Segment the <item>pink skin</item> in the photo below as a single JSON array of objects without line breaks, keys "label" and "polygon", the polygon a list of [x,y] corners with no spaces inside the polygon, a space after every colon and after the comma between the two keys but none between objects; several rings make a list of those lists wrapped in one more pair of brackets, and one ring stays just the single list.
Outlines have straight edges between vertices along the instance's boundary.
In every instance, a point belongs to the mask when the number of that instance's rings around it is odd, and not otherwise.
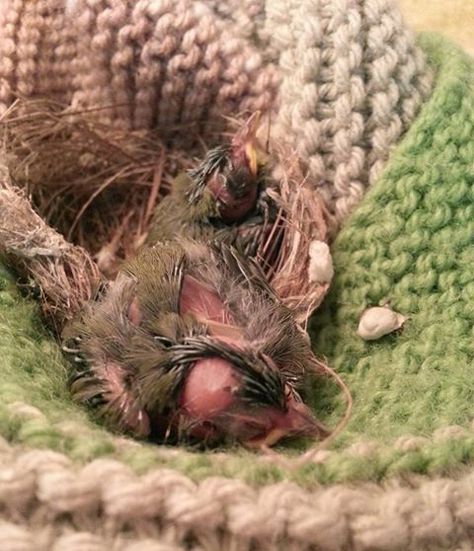
[{"label": "pink skin", "polygon": [[179,310],[181,314],[191,314],[198,320],[207,325],[209,334],[225,342],[234,344],[239,348],[239,343],[243,341],[244,337],[242,329],[233,324],[232,316],[225,306],[215,290],[211,288],[189,275],[184,275],[179,302]]},{"label": "pink skin", "polygon": [[184,275],[182,283],[179,301],[179,310],[181,314],[191,313],[200,320],[205,321],[213,321],[218,323],[227,324],[230,320],[230,315],[215,290],[207,286],[190,275]]},{"label": "pink skin", "polygon": [[130,304],[128,309],[127,316],[130,322],[135,326],[139,326],[143,318],[137,297],[135,297]]},{"label": "pink skin", "polygon": [[239,198],[233,196],[223,184],[221,175],[215,175],[209,182],[207,187],[213,194],[215,198],[219,203],[219,214],[222,220],[227,223],[236,222],[244,217],[254,208],[257,197],[257,184],[252,179],[245,194]]},{"label": "pink skin", "polygon": [[138,407],[132,394],[125,389],[124,379],[126,374],[121,366],[112,361],[108,361],[101,367],[100,376],[104,386],[104,394],[111,403],[115,403],[123,412],[123,422],[126,429],[131,431],[136,435],[140,437],[144,437],[148,435],[150,431],[150,425],[148,416],[142,409]]},{"label": "pink skin", "polygon": [[303,404],[296,401],[289,391],[285,411],[272,407],[251,408],[245,403],[240,403],[236,394],[239,388],[238,376],[232,364],[220,358],[214,357],[197,360],[187,376],[179,402],[182,416],[193,423],[189,434],[201,438],[218,434],[228,434],[250,447],[256,447],[264,445],[272,445],[283,437],[291,435],[320,436],[322,431],[309,409]]},{"label": "pink skin", "polygon": [[184,411],[192,418],[206,420],[212,419],[212,417],[226,410],[234,401],[233,393],[238,390],[238,382],[235,376],[235,371],[230,363],[220,358],[216,357],[198,360],[191,369],[187,376],[181,397],[181,405]]},{"label": "pink skin", "polygon": [[[312,436],[321,435],[322,431],[309,409],[303,404],[296,401],[289,388],[287,394],[286,412],[272,407],[249,408],[247,404],[241,403],[236,395],[240,386],[239,376],[232,364],[218,357],[197,360],[187,376],[179,402],[182,415],[193,424],[189,434],[199,438],[205,438],[220,432],[229,434],[249,446],[272,445],[284,436],[295,434]],[[240,328],[230,325],[230,316],[217,293],[191,276],[185,275],[183,281],[179,307],[181,313],[191,313],[197,318],[207,323],[211,334],[217,339],[237,349],[245,346],[245,340]],[[268,365],[276,369],[271,359],[267,358]]]},{"label": "pink skin", "polygon": [[[192,313],[199,319],[206,322],[216,322],[216,324],[228,324],[230,321],[230,315],[216,292],[211,288],[200,282],[192,276],[186,274],[183,278],[179,302],[179,309],[180,313]],[[134,325],[139,326],[143,320],[143,316],[140,309],[140,305],[137,297],[135,297],[130,304],[128,308],[127,316],[130,322]]]},{"label": "pink skin", "polygon": [[[228,434],[250,447],[258,447],[264,445],[272,445],[283,437],[291,435],[322,436],[324,431],[314,418],[310,410],[303,404],[296,401],[292,392],[287,388],[286,409],[282,410],[270,406],[253,408],[239,399],[240,377],[233,365],[220,357],[198,359],[191,368],[185,380],[179,400],[180,416],[191,425],[188,434],[200,439],[212,438]],[[180,314],[191,314],[201,321],[207,323],[209,332],[215,338],[237,349],[248,346],[241,328],[233,325],[231,316],[215,290],[189,275],[185,275],[183,279],[179,303]],[[103,379],[107,381],[107,390],[111,399],[117,401],[123,409],[127,411],[126,422],[129,428],[142,435],[146,435],[150,429],[147,415],[136,407],[132,399],[124,389],[121,370],[116,365],[106,365]],[[128,309],[128,317],[133,324],[140,325],[142,318],[138,301],[135,297]],[[277,369],[271,359],[267,357],[268,366]]]}]

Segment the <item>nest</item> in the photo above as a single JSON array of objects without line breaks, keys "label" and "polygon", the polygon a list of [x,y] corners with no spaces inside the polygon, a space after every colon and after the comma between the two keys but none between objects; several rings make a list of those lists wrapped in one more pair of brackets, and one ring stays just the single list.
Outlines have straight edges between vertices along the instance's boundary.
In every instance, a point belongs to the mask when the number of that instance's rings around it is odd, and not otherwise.
[{"label": "nest", "polygon": [[[268,278],[276,292],[293,312],[299,323],[305,324],[314,310],[319,306],[329,287],[329,282],[314,282],[310,280],[308,269],[310,260],[309,253],[310,244],[314,241],[328,242],[332,220],[327,212],[321,199],[305,176],[299,159],[295,152],[282,145],[275,145],[272,151],[277,167],[275,176],[278,180],[278,185],[271,196],[281,209],[273,225],[275,234],[281,227],[281,238],[275,259],[266,269]],[[272,241],[272,231],[267,241]]]},{"label": "nest", "polygon": [[85,302],[92,298],[102,278],[97,265],[83,248],[71,244],[60,234],[51,228],[32,208],[31,204],[23,192],[13,185],[6,167],[0,165],[0,251],[6,258],[25,278],[25,284],[39,294],[44,313],[51,326],[58,332],[70,317],[81,308]]},{"label": "nest", "polygon": [[[3,161],[9,175],[2,177],[2,221],[0,243],[4,254],[17,270],[36,282],[43,298],[43,307],[49,318],[56,316],[56,325],[69,318],[91,294],[100,277],[112,278],[125,258],[132,257],[144,241],[155,205],[168,190],[177,173],[194,165],[197,152],[174,149],[149,132],[127,132],[98,122],[97,111],[73,111],[49,100],[16,100],[0,120],[3,133]],[[326,292],[329,285],[311,282],[308,276],[309,245],[312,240],[326,241],[328,236],[328,218],[319,197],[307,182],[296,154],[283,146],[275,145],[269,156],[279,168],[278,184],[271,194],[279,209],[263,248],[257,256],[274,288],[303,325]],[[279,247],[270,264],[264,260],[277,234]]]},{"label": "nest", "polygon": [[[181,171],[195,166],[197,151],[182,151],[164,143],[150,132],[126,132],[97,122],[97,113],[90,111],[75,112],[47,100],[18,100],[1,116],[0,181],[0,254],[17,272],[27,286],[38,294],[45,317],[57,335],[107,281],[114,277],[123,261],[133,256],[145,241],[155,206],[167,192],[174,177]],[[283,145],[273,143],[267,168],[273,167],[275,185],[267,190],[277,207],[277,215],[269,224],[255,257],[265,271],[269,281],[284,302],[294,313],[303,331],[310,315],[323,298],[330,284],[311,281],[308,271],[310,263],[310,244],[314,241],[327,241],[333,226],[320,198],[306,178],[297,155]],[[321,362],[317,362],[317,373],[331,376],[344,393],[347,403],[347,413],[328,439],[307,453],[313,453],[323,445],[327,445],[347,422],[351,408],[351,395],[339,376]]]},{"label": "nest", "polygon": [[46,222],[62,234],[69,241],[85,248],[96,259],[101,270],[107,276],[112,277],[122,260],[134,254],[143,241],[156,201],[166,192],[171,180],[179,171],[189,167],[192,158],[179,151],[169,149],[152,133],[124,131],[99,123],[98,110],[70,111],[61,105],[48,100],[29,100],[16,100],[0,119],[3,135],[3,161],[9,170],[12,181],[29,196],[34,207]]}]

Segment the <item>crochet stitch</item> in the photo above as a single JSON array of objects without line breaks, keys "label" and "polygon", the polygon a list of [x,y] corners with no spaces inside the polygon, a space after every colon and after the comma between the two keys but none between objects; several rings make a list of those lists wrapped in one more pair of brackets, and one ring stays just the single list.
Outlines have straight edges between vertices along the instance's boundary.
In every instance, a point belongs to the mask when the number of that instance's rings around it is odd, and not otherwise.
[{"label": "crochet stitch", "polygon": [[[311,334],[316,350],[343,374],[356,402],[352,421],[331,450],[318,450],[306,464],[297,466],[299,448],[279,449],[291,470],[273,458],[236,449],[206,453],[136,442],[107,432],[70,400],[65,384],[67,369],[58,348],[42,326],[35,303],[19,294],[12,276],[0,266],[0,425],[5,440],[0,440],[1,549],[105,550],[252,549],[305,550],[312,546],[327,549],[470,549],[474,522],[472,507],[474,443],[472,420],[473,389],[471,376],[474,290],[473,257],[474,62],[446,41],[427,36],[420,43],[435,77],[430,97],[426,97],[429,77],[417,47],[407,46],[407,66],[413,76],[402,95],[413,108],[405,120],[398,101],[382,124],[366,120],[368,142],[380,129],[381,156],[370,157],[371,147],[363,140],[365,169],[357,177],[366,190],[370,166],[381,158],[386,164],[334,242],[335,282],[330,296],[311,324]],[[285,114],[284,89],[292,75],[283,66],[288,37],[299,37],[295,30],[269,33],[278,5],[268,1],[263,27],[257,30],[238,14],[223,13],[216,2],[208,2],[205,11],[227,29],[238,28],[247,47],[266,51],[262,63],[279,62],[279,78],[283,78],[280,114]],[[355,335],[359,315],[366,307],[388,300],[395,310],[409,317],[402,331],[374,342],[363,342]],[[371,6],[382,22],[376,27],[386,39],[387,52],[392,53],[392,40],[402,28],[390,23],[393,13],[383,1],[365,0],[344,5],[350,10]],[[4,69],[16,54],[5,48],[5,33],[17,40],[8,23],[0,27],[0,50],[6,52],[1,81],[4,105],[9,103],[21,77]],[[118,39],[122,22],[113,1],[90,0],[86,3],[94,26],[104,12],[114,15],[116,27],[105,25],[104,37]],[[338,200],[329,181],[327,199],[337,213],[351,209],[350,188],[339,187]],[[330,389],[314,388],[314,407],[326,411],[338,404]],[[67,85],[35,84],[27,93],[49,88],[66,99],[82,92]],[[360,146],[346,127],[331,126],[330,137],[336,128],[344,146],[352,152]],[[350,20],[336,19],[349,43],[358,41],[352,25],[358,15],[351,11]],[[0,6],[4,18],[6,7],[18,9],[38,4],[9,0]],[[332,47],[320,50],[335,62],[328,74],[331,82],[339,62]],[[386,91],[401,81],[399,69],[388,79]],[[323,167],[332,166],[334,150],[322,154]],[[352,51],[339,50],[343,66],[352,61]],[[38,53],[29,64],[29,75],[37,74]],[[361,10],[361,34],[372,12]],[[286,136],[297,145],[299,125]],[[333,115],[337,98],[330,97],[326,110]],[[116,115],[131,125],[133,121],[128,113]],[[326,10],[340,9],[343,3],[335,1]],[[124,90],[120,77],[111,90]],[[402,122],[389,132],[392,117]],[[315,129],[327,127],[316,116]],[[108,7],[94,15],[93,6]],[[357,64],[356,77],[366,72]],[[99,62],[100,72],[111,64]],[[370,45],[362,44],[362,58]],[[356,97],[357,86],[348,95]]]},{"label": "crochet stitch", "polygon": [[[74,467],[63,454],[46,451],[17,452],[1,441],[0,460],[8,468],[0,484],[0,503],[6,510],[8,520],[0,524],[0,548],[30,551],[73,551],[117,549],[121,551],[183,551],[190,548],[211,551],[230,549],[271,549],[284,551],[288,549],[307,549],[309,545],[329,550],[352,548],[360,550],[383,549],[388,551],[398,549],[415,550],[441,543],[436,549],[469,548],[469,534],[474,522],[472,503],[474,496],[473,474],[468,474],[459,479],[419,480],[414,477],[407,483],[397,482],[383,490],[372,484],[350,487],[338,486],[307,491],[287,481],[257,490],[239,481],[214,477],[197,484],[172,470],[157,470],[138,477],[122,464],[109,460],[97,460],[80,469]],[[34,516],[51,519],[48,528],[35,525]]]}]

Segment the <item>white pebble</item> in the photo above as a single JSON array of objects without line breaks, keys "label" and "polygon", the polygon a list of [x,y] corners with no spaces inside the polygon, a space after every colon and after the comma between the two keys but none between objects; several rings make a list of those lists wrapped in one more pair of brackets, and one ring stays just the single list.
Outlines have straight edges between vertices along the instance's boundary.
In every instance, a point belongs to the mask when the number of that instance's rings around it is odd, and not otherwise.
[{"label": "white pebble", "polygon": [[364,340],[376,340],[402,327],[407,318],[399,313],[395,312],[385,305],[384,307],[372,307],[365,310],[360,319],[357,334]]},{"label": "white pebble", "polygon": [[313,240],[309,246],[309,254],[310,260],[308,270],[308,274],[310,282],[324,283],[328,283],[331,281],[334,274],[334,270],[330,250],[327,244],[323,241]]}]

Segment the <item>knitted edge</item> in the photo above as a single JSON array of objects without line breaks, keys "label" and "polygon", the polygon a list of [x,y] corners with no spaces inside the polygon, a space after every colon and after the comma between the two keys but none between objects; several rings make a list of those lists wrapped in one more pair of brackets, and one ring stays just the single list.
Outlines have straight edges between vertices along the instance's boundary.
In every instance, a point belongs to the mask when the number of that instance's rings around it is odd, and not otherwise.
[{"label": "knitted edge", "polygon": [[474,422],[468,427],[453,425],[436,430],[431,437],[404,435],[389,445],[362,438],[344,450],[329,450],[321,449],[311,454],[304,463],[298,464],[296,457],[288,454],[257,454],[242,450],[232,454],[217,452],[206,454],[137,442],[126,437],[110,435],[106,431],[81,424],[77,419],[57,422],[51,421],[37,408],[23,402],[16,402],[7,406],[11,426],[17,426],[17,432],[12,441],[28,446],[59,451],[66,450],[69,458],[83,464],[98,458],[109,458],[122,462],[136,472],[147,472],[159,466],[174,469],[193,480],[200,481],[215,475],[238,478],[256,487],[285,480],[290,480],[308,488],[318,485],[381,479],[399,475],[406,476],[415,473],[429,473],[433,475],[443,475],[452,472],[453,468],[474,460]]},{"label": "knitted edge", "polygon": [[173,470],[159,469],[138,477],[121,463],[110,460],[97,460],[79,469],[63,455],[49,451],[27,451],[12,447],[4,441],[0,443],[0,463],[3,467],[0,482],[0,499],[5,521],[0,524],[0,548],[25,551],[73,551],[114,549],[123,551],[196,549],[212,551],[223,549],[279,549],[304,550],[311,544],[325,550],[353,549],[366,550],[419,549],[427,545],[453,549],[454,544],[469,544],[474,528],[474,472],[470,471],[457,480],[447,479],[428,480],[420,477],[394,481],[384,486],[369,484],[323,488],[307,491],[288,481],[256,489],[238,480],[211,477],[198,484]]}]

